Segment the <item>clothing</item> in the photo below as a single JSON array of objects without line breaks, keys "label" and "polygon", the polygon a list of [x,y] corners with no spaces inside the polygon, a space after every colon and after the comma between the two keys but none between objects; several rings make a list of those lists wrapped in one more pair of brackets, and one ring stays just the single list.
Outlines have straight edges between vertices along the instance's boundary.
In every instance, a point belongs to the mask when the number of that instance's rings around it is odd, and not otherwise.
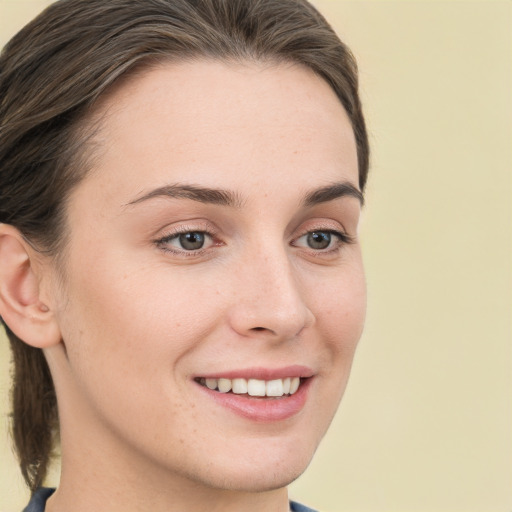
[{"label": "clothing", "polygon": [[55,489],[49,488],[39,488],[33,495],[29,503],[22,512],[44,512],[47,499],[52,495]]},{"label": "clothing", "polygon": [[[52,495],[55,489],[49,488],[39,488],[34,494],[30,502],[27,506],[22,512],[44,512],[47,499]],[[290,501],[290,512],[315,512],[314,510],[304,506],[298,503]]]},{"label": "clothing", "polygon": [[296,502],[290,501],[290,512],[316,512],[316,511],[301,504]]}]

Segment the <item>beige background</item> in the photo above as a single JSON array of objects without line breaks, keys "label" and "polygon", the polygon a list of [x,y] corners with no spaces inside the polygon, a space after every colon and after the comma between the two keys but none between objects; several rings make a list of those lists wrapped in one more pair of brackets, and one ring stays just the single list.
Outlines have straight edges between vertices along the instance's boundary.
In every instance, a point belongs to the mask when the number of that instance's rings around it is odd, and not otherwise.
[{"label": "beige background", "polygon": [[[292,496],[326,511],[456,512],[512,511],[512,261],[511,257],[512,135],[512,3],[496,1],[351,1],[317,0],[317,4],[356,54],[360,64],[362,86],[373,149],[373,161],[363,233],[369,288],[368,322],[342,408],[308,472],[292,486]],[[3,432],[0,443],[0,512],[20,511],[27,498]],[[0,0],[0,45],[49,1]],[[0,339],[0,426],[6,425],[9,356],[4,338]]]}]

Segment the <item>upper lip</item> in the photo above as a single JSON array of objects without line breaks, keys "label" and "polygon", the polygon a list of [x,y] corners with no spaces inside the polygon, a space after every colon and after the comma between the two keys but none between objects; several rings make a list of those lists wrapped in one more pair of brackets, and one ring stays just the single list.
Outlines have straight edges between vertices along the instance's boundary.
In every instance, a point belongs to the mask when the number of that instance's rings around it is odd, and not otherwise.
[{"label": "upper lip", "polygon": [[247,379],[270,380],[281,379],[290,377],[311,378],[314,374],[312,369],[306,366],[300,365],[291,365],[285,367],[275,368],[255,367],[225,371],[214,372],[200,375],[196,377],[217,379],[221,378],[230,379],[243,378]]}]

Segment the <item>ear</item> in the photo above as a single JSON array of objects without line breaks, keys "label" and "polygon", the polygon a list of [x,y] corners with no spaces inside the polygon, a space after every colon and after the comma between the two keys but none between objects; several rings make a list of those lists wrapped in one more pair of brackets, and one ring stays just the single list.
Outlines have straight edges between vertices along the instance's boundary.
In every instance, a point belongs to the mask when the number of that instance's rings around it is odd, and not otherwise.
[{"label": "ear", "polygon": [[59,343],[61,339],[60,331],[53,313],[48,305],[41,300],[41,278],[39,274],[43,267],[36,252],[26,241],[18,230],[9,225],[0,223],[0,316],[16,336],[31,346],[38,348],[45,348]]}]

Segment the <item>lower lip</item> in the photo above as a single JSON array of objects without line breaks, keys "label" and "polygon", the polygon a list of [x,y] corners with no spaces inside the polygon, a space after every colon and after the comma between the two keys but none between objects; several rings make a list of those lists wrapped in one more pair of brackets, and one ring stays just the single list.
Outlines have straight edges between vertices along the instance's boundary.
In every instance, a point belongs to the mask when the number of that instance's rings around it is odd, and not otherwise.
[{"label": "lower lip", "polygon": [[297,392],[292,395],[284,395],[281,397],[252,397],[246,394],[240,395],[232,393],[223,393],[211,390],[199,384],[200,389],[217,403],[229,409],[238,415],[256,422],[270,422],[281,421],[290,418],[300,412],[306,403],[309,387],[313,378],[308,378],[302,382]]}]

